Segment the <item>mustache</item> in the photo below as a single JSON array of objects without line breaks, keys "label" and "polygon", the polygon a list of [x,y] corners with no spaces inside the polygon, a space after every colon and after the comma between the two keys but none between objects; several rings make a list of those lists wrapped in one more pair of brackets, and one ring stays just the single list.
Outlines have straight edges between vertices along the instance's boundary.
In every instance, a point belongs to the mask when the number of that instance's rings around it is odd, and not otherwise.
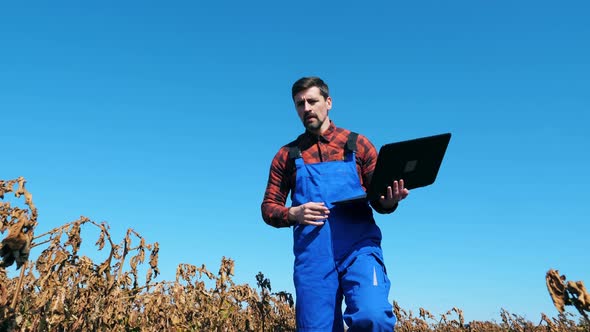
[{"label": "mustache", "polygon": [[316,115],[312,113],[307,113],[306,115],[305,113],[304,120],[305,121],[311,118],[316,118],[317,120],[317,115]]}]

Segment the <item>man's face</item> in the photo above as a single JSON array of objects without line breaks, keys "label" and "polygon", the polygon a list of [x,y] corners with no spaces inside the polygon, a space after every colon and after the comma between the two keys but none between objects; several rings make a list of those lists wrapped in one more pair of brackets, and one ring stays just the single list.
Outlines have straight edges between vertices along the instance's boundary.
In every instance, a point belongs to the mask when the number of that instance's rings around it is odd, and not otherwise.
[{"label": "man's face", "polygon": [[332,106],[332,101],[330,97],[325,98],[322,96],[318,87],[312,87],[297,94],[293,98],[297,112],[303,124],[307,130],[313,133],[319,134],[329,127],[330,121],[329,122],[328,112]]}]

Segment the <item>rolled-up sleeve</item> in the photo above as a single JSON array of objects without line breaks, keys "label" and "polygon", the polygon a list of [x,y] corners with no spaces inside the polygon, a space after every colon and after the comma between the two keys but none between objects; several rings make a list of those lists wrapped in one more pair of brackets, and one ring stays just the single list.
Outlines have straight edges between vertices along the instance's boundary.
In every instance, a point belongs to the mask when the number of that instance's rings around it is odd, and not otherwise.
[{"label": "rolled-up sleeve", "polygon": [[289,167],[288,148],[282,147],[272,160],[267,184],[261,208],[262,218],[267,224],[277,228],[284,227],[288,227],[292,225],[288,219],[288,209],[285,205],[291,186],[291,182],[293,171],[293,167]]}]

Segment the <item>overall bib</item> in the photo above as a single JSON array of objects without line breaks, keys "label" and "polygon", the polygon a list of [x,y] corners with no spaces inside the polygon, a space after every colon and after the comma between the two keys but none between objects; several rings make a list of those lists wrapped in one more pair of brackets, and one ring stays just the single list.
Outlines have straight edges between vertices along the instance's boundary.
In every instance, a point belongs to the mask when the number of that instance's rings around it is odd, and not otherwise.
[{"label": "overall bib", "polygon": [[[350,133],[344,160],[305,164],[297,147],[291,149],[290,156],[294,159],[296,168],[296,178],[295,189],[292,195],[293,207],[309,202],[324,202],[330,213],[323,226],[299,225],[294,226],[294,282],[296,290],[296,312],[297,330],[311,332],[344,331],[343,320],[349,328],[348,332],[363,331],[393,331],[396,319],[392,311],[392,306],[388,301],[390,283],[385,270],[380,246],[381,233],[373,218],[371,207],[367,201],[352,204],[334,205],[331,202],[359,195],[364,193],[357,171],[355,154],[357,133]],[[343,315],[341,308],[343,297],[347,306]]]}]

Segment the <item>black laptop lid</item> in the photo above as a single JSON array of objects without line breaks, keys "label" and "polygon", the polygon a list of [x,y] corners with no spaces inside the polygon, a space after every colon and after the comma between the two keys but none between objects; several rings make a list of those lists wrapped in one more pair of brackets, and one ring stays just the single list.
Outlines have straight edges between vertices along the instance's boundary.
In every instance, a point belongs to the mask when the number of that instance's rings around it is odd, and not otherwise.
[{"label": "black laptop lid", "polygon": [[414,189],[430,185],[435,181],[449,142],[451,137],[450,133],[437,135],[383,145],[379,152],[375,169],[370,186],[367,191],[367,200],[373,200],[386,195],[386,187],[392,185],[394,180],[404,179],[404,186],[408,189]]}]

